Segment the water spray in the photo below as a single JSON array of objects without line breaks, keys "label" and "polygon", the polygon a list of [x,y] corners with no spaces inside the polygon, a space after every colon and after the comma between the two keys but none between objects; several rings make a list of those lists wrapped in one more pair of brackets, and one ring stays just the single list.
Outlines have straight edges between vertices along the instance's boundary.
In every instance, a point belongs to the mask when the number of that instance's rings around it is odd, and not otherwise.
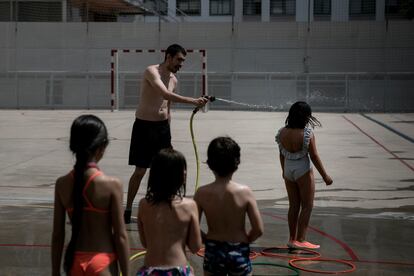
[{"label": "water spray", "polygon": [[251,104],[229,100],[221,98],[216,98],[216,97],[213,99],[220,101],[228,103],[247,107],[251,109],[257,109],[266,110],[277,111],[282,109],[283,107],[284,106],[275,107],[275,106],[260,104]]},{"label": "water spray", "polygon": [[[248,107],[252,109],[262,109],[269,110],[273,111],[282,109],[280,108],[282,107],[276,107],[268,105],[260,105],[244,103],[225,99],[212,96],[204,95],[206,96],[202,96],[210,101],[208,102],[220,101],[233,104],[244,106]],[[197,191],[199,184],[199,177],[200,165],[197,147],[195,140],[193,128],[193,120],[194,116],[200,109],[200,107],[196,107],[193,111],[190,120],[190,131],[196,159],[196,172],[195,191]]]}]

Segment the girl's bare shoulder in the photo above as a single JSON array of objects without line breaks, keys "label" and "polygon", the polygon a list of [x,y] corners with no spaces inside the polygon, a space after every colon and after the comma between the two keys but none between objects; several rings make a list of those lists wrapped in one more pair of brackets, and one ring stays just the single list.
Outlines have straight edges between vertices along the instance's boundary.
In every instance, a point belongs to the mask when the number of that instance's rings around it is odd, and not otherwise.
[{"label": "girl's bare shoulder", "polygon": [[197,208],[196,202],[193,199],[184,197],[180,200],[175,200],[173,205],[176,209],[188,214],[193,213]]},{"label": "girl's bare shoulder", "polygon": [[112,186],[115,186],[117,188],[122,188],[122,182],[117,178],[112,176],[104,175],[106,174],[101,174],[101,175],[97,177],[97,181],[99,181],[106,184],[106,185],[114,187]]},{"label": "girl's bare shoulder", "polygon": [[72,185],[73,181],[73,176],[71,172],[67,174],[62,176],[58,177],[55,184],[55,189],[61,189],[66,187],[70,185]]},{"label": "girl's bare shoulder", "polygon": [[149,203],[147,199],[146,198],[142,198],[139,202],[139,209],[143,208],[147,208],[145,207],[149,206]]},{"label": "girl's bare shoulder", "polygon": [[236,182],[232,180],[231,180],[230,184],[232,185],[230,186],[237,190],[250,190],[250,188],[247,184],[243,183]]},{"label": "girl's bare shoulder", "polygon": [[187,208],[187,207],[192,208],[195,206],[196,206],[196,202],[191,198],[183,197],[182,199],[177,201],[178,205],[183,206]]}]

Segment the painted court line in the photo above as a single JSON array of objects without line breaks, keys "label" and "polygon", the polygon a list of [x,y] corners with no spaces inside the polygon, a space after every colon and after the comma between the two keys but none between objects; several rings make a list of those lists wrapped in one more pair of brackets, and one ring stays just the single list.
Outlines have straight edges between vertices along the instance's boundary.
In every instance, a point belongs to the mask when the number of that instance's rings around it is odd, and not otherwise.
[{"label": "painted court line", "polygon": [[[414,266],[414,262],[389,261],[377,260],[368,260],[360,259],[352,249],[344,242],[312,226],[308,226],[309,229],[318,233],[325,237],[326,237],[332,240],[341,246],[348,254],[351,258],[350,260],[345,260],[348,261],[362,263],[383,264],[388,265],[409,266]],[[261,212],[261,214],[267,216],[282,220],[287,221],[287,219],[283,217],[265,212]]]},{"label": "painted court line", "polygon": [[[341,246],[348,254],[350,257],[352,261],[358,261],[359,259],[356,254],[347,244],[340,240],[322,231],[311,226],[308,226],[309,229],[316,232],[325,237],[330,239]],[[279,216],[264,212],[260,212],[264,215],[279,219],[284,220],[286,221],[287,219],[283,217]]]},{"label": "painted court line", "polygon": [[394,157],[399,161],[402,163],[412,171],[414,172],[414,167],[409,164],[403,160],[398,156],[383,145],[373,137],[363,130],[357,125],[352,121],[345,116],[343,115],[342,117],[356,128],[361,132],[364,134],[387,152]]},{"label": "painted court line", "polygon": [[[388,265],[407,266],[414,266],[414,263],[410,262],[387,261],[375,260],[363,260],[360,259],[356,260],[345,260],[348,261],[360,263],[364,263],[381,264]],[[22,248],[44,248],[48,249],[51,248],[51,245],[45,244],[0,244],[0,249],[1,247]],[[131,246],[130,251],[141,251],[145,250],[144,248],[136,247],[132,247]]]},{"label": "painted court line", "polygon": [[387,129],[403,138],[412,143],[414,143],[414,139],[411,137],[391,127],[384,123],[369,116],[363,113],[360,113],[360,115],[374,122]]}]

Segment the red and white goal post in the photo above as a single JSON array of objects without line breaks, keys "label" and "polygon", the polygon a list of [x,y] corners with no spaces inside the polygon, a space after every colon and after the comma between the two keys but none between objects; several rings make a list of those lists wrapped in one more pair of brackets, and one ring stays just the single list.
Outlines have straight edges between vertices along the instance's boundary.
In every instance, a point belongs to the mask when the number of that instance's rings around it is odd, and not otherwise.
[{"label": "red and white goal post", "polygon": [[[130,54],[132,53],[141,54],[165,53],[166,49],[111,49],[111,111],[118,110],[119,108],[119,54]],[[201,95],[204,96],[208,95],[208,91],[207,87],[208,83],[207,78],[207,53],[205,49],[186,49],[187,53],[199,53],[201,60]],[[207,111],[205,107],[203,111]]]}]

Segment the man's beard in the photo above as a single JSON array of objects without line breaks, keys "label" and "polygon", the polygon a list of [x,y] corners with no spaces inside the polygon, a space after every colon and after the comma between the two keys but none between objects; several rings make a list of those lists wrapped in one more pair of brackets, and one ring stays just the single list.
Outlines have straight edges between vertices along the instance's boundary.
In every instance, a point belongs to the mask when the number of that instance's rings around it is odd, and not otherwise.
[{"label": "man's beard", "polygon": [[172,66],[170,69],[171,72],[174,73],[178,72],[180,70],[180,66]]}]

